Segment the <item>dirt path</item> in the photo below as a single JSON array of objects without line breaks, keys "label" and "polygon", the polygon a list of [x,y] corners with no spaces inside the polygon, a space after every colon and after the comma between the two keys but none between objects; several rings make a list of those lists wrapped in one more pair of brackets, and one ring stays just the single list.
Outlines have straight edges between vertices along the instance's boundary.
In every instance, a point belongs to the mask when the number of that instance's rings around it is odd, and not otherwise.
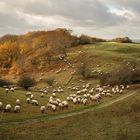
[{"label": "dirt path", "polygon": [[2,122],[1,121],[0,126],[9,125],[7,126],[12,125],[22,124],[36,122],[46,120],[46,121],[51,120],[61,119],[73,116],[82,114],[88,112],[104,108],[116,103],[125,99],[135,94],[136,93],[138,92],[136,91],[131,91],[131,94],[130,92],[122,96],[121,96],[116,99],[114,99],[108,102],[103,103],[97,106],[86,109],[82,109],[78,111],[65,113],[66,114],[60,114],[53,116],[49,116],[41,117],[41,116],[37,118],[27,120],[14,122]]}]

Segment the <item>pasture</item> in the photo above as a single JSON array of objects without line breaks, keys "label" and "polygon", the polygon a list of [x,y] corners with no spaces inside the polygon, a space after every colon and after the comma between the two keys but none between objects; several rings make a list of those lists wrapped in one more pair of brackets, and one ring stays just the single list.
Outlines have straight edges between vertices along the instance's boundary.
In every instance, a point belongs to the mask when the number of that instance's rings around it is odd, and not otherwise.
[{"label": "pasture", "polygon": [[[106,87],[104,88],[99,86],[100,82],[98,78],[91,78],[83,80],[81,76],[74,73],[80,64],[85,61],[88,65],[92,73],[100,74],[112,71],[116,71],[125,64],[131,64],[136,63],[139,69],[140,63],[140,51],[139,44],[125,44],[109,42],[106,43],[98,43],[96,44],[79,46],[75,48],[70,48],[67,53],[68,55],[67,62],[72,65],[72,67],[67,67],[69,66],[65,61],[61,60],[58,63],[57,67],[50,71],[49,72],[41,71],[37,73],[31,73],[35,78],[37,82],[36,86],[31,88],[30,90],[39,104],[38,106],[34,106],[30,103],[28,104],[26,100],[27,99],[26,94],[28,92],[21,88],[12,92],[6,93],[5,88],[0,88],[0,100],[4,105],[11,104],[12,108],[12,112],[6,112],[0,111],[0,139],[4,140],[13,139],[35,139],[40,140],[44,139],[51,140],[62,140],[68,138],[74,140],[88,140],[92,139],[101,140],[105,139],[112,140],[123,140],[127,139],[133,140],[137,140],[140,138],[139,131],[139,126],[140,128],[138,117],[140,112],[138,111],[140,100],[139,89],[135,89],[133,85],[130,85],[130,88],[114,87]],[[80,96],[80,100],[87,98],[88,99],[86,104],[79,102],[68,101],[68,108],[60,109],[58,106],[55,111],[49,110],[44,114],[41,113],[40,108],[42,106],[47,106],[53,93],[55,88],[56,92],[56,97],[63,101],[67,101],[67,98],[71,95],[76,94],[76,97]],[[20,113],[13,113],[13,109],[16,104],[16,99],[19,99],[21,102],[21,109]],[[49,77],[54,77],[56,81],[52,86],[50,86],[42,80]],[[100,99],[95,101],[91,101],[91,98],[102,92],[105,92]],[[4,75],[4,78],[10,79],[16,84],[18,77],[12,79],[13,75]],[[48,93],[41,97],[41,89],[45,89],[47,86]],[[93,92],[87,97],[84,97],[89,93],[92,88],[94,88]],[[123,99],[123,98],[132,93],[135,95]],[[66,116],[73,113],[78,115],[68,117]],[[77,114],[82,111],[83,110],[91,110],[83,113]],[[119,89],[116,93],[111,88]],[[58,89],[63,89],[63,92],[57,92]],[[103,90],[101,92],[96,89],[98,88]],[[81,92],[84,88],[88,91]],[[61,67],[61,70],[58,74],[57,72]],[[86,87],[87,84],[90,84],[90,87]],[[118,101],[121,97],[123,100]],[[109,93],[107,97],[107,89]],[[75,91],[75,87],[78,87]],[[78,91],[81,93],[78,95]],[[107,107],[106,104],[110,104]],[[111,104],[112,100],[114,102]],[[124,90],[121,92],[119,91]]]}]

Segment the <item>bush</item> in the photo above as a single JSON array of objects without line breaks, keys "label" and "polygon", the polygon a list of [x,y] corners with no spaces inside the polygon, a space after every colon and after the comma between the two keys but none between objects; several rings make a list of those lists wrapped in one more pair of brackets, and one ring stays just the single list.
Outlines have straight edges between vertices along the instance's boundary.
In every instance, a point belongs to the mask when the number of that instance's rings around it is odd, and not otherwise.
[{"label": "bush", "polygon": [[53,85],[55,78],[54,77],[50,77],[44,80],[49,86],[53,86]]},{"label": "bush", "polygon": [[87,64],[88,63],[83,62],[85,63],[80,63],[82,64],[78,67],[77,72],[77,74],[82,76],[83,80],[84,79],[90,78],[91,71],[90,70]]},{"label": "bush", "polygon": [[0,87],[7,86],[11,85],[12,83],[9,81],[5,79],[0,79]]},{"label": "bush", "polygon": [[116,38],[111,40],[111,41],[121,43],[132,43],[132,41],[129,37],[126,37],[122,38]]},{"label": "bush", "polygon": [[34,79],[28,76],[22,76],[19,78],[18,85],[18,86],[22,87],[26,90],[27,90],[31,87],[35,85],[35,83],[36,83]]},{"label": "bush", "polygon": [[133,70],[132,68],[128,66],[123,66],[125,67],[120,68],[120,70],[116,71],[118,72],[114,71],[113,72],[106,74],[102,74],[104,75],[100,76],[100,81],[102,85],[109,85],[107,84],[111,85],[115,85],[126,84],[124,85],[131,84],[140,83],[140,70],[138,69]]}]

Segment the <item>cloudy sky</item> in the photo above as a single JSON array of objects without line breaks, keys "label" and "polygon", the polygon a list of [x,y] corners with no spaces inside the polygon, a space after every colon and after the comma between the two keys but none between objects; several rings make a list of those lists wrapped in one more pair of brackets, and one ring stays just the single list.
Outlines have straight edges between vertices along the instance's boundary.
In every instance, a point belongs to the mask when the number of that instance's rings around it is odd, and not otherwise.
[{"label": "cloudy sky", "polygon": [[140,38],[140,0],[0,0],[0,36],[7,34],[20,34],[25,33],[29,31],[40,30],[49,30],[57,28],[65,28],[72,29],[75,34],[86,34],[99,37],[107,38],[111,38],[121,36],[128,36],[132,38]]}]

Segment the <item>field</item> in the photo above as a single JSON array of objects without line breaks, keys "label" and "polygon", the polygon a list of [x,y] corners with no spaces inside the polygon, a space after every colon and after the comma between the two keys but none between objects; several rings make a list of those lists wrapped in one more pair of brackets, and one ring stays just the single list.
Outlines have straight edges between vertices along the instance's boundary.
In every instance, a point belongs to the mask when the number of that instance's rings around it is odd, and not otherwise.
[{"label": "field", "polygon": [[[136,140],[140,139],[140,123],[139,119],[140,114],[139,109],[140,100],[139,89],[131,89],[125,90],[122,95],[119,94],[115,95],[111,98],[104,98],[98,103],[93,102],[89,103],[85,106],[81,104],[75,105],[71,102],[68,109],[60,110],[56,110],[56,112],[48,111],[47,114],[41,114],[40,110],[40,106],[47,104],[52,92],[51,92],[43,97],[45,98],[41,98],[38,89],[49,85],[40,80],[39,82],[40,74],[33,73],[38,83],[35,88],[31,89],[35,97],[39,102],[39,106],[36,107],[26,103],[26,97],[25,95],[26,91],[22,89],[17,90],[13,93],[6,94],[4,88],[0,88],[0,100],[5,104],[9,103],[14,106],[17,98],[21,100],[22,106],[21,113],[16,114],[12,113],[6,113],[0,112],[0,139],[4,140],[19,139],[33,139],[40,140],[44,139],[51,140],[61,140],[65,139],[76,140],[94,140],[92,139],[101,140],[107,139],[110,140]],[[55,73],[56,69],[52,71],[48,72],[44,72],[42,79],[52,76],[59,82],[59,86],[63,86],[64,92],[56,95],[61,99],[65,100],[68,95],[76,91],[70,91],[67,87],[71,85],[71,83],[82,86],[83,83],[78,82],[81,77],[77,76],[79,75],[74,76],[72,80],[68,83],[68,82],[71,77],[71,72],[75,70],[82,61],[84,55],[92,71],[108,72],[114,70],[114,71],[123,65],[129,62],[135,62],[139,67],[140,61],[140,51],[139,44],[125,44],[109,42],[110,43],[99,43],[91,45],[79,46],[74,48],[70,48],[68,52],[68,60],[72,62],[75,68],[67,68],[66,64],[62,61],[62,68],[66,68],[66,70],[58,74]],[[94,88],[99,82],[99,79],[89,79],[84,82],[90,82]],[[9,78],[13,77],[10,75],[3,77]],[[16,83],[16,78],[12,80]],[[81,55],[80,50],[84,53]],[[58,85],[54,85],[55,87]]]}]

